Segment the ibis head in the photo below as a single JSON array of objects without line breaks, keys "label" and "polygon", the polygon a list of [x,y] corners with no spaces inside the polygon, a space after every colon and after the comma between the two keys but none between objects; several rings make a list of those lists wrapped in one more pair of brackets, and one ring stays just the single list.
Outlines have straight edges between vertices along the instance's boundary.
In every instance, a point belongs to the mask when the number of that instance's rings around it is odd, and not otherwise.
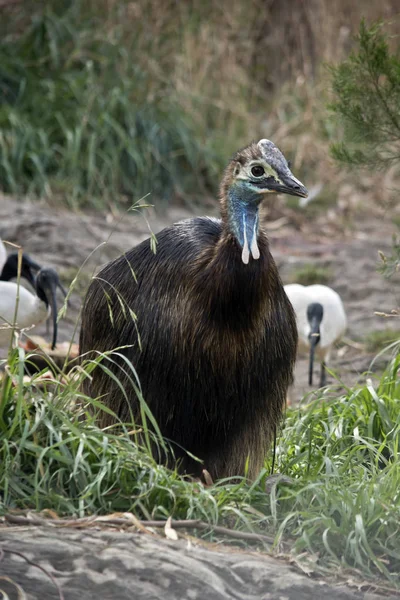
[{"label": "ibis head", "polygon": [[[37,263],[27,254],[23,252],[21,262],[21,277],[25,278],[35,288],[35,273],[40,270],[41,266]],[[7,258],[0,275],[0,280],[7,281],[18,277],[18,253],[13,251]]]}]

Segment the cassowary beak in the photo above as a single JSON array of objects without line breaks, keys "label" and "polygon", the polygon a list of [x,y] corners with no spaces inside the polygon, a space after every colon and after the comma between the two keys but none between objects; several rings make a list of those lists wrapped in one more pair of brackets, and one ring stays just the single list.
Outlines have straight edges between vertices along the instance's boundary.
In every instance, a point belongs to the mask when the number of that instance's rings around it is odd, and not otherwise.
[{"label": "cassowary beak", "polygon": [[288,168],[286,174],[279,174],[279,181],[273,179],[272,183],[268,183],[268,187],[278,193],[282,193],[305,198],[308,196],[308,191],[302,183],[296,178],[294,176]]}]

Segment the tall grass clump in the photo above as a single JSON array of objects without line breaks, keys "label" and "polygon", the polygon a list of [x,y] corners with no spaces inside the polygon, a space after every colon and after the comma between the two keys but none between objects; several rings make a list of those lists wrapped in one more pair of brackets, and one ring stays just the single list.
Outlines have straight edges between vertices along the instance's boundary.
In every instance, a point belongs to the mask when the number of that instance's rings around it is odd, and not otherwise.
[{"label": "tall grass clump", "polygon": [[192,17],[189,9],[174,4],[176,11],[173,19],[172,6],[150,1],[135,4],[128,2],[60,2],[53,0],[42,4],[28,3],[6,13],[0,28],[0,188],[12,194],[27,193],[59,199],[73,206],[92,204],[99,206],[111,201],[119,202],[151,193],[155,200],[167,201],[173,196],[195,198],[215,185],[215,176],[242,136],[246,140],[253,134],[243,100],[249,86],[244,70],[227,56],[229,41],[224,35],[209,47],[204,43],[205,27],[198,24],[200,2]]},{"label": "tall grass clump", "polygon": [[[217,180],[228,156],[251,140],[270,136],[295,158],[296,170],[304,163],[312,174],[326,181],[329,162],[320,158],[326,153],[328,130],[319,67],[321,60],[335,60],[346,56],[353,43],[349,28],[358,25],[361,8],[349,8],[345,0],[334,6],[326,0],[304,4],[281,0],[268,3],[258,0],[243,3],[199,1],[180,3],[169,0],[145,0],[141,2],[95,0],[28,2],[5,3],[0,20],[0,189],[6,193],[42,196],[73,207],[118,205],[151,192],[153,204],[183,198],[193,202],[216,190]],[[376,0],[367,0],[362,9],[367,17],[376,17]]]},{"label": "tall grass clump", "polygon": [[297,552],[305,551],[324,558],[321,562],[326,570],[333,566],[354,567],[372,577],[379,575],[390,580],[392,585],[398,585],[400,570],[400,456],[399,452],[400,436],[400,355],[396,353],[380,380],[367,379],[365,385],[348,388],[342,396],[332,393],[332,399],[322,397],[303,407],[290,411],[278,448],[278,468],[298,479],[300,486],[281,493],[273,508],[276,525],[281,533],[294,537]]},{"label": "tall grass clump", "polygon": [[348,389],[342,394],[328,390],[311,403],[289,410],[283,430],[277,442],[275,464],[278,472],[291,478],[292,483],[267,483],[273,457],[266,457],[265,468],[255,483],[247,482],[243,479],[223,480],[206,487],[158,464],[153,458],[145,433],[152,437],[155,430],[148,412],[146,427],[131,422],[103,430],[96,425],[96,412],[107,409],[97,400],[86,398],[79,391],[83,377],[89,376],[94,364],[87,362],[65,374],[43,382],[43,373],[24,380],[24,365],[32,359],[21,348],[9,354],[7,375],[1,382],[0,447],[0,509],[2,513],[20,509],[53,510],[61,517],[130,512],[140,519],[200,519],[209,524],[210,530],[197,533],[212,539],[221,539],[218,529],[212,534],[215,525],[270,536],[277,548],[308,561],[308,568],[327,573],[340,568],[371,582],[382,581],[392,590],[398,586],[400,570],[400,378],[400,354],[396,354],[379,380],[366,380],[365,384]]},{"label": "tall grass clump", "polygon": [[[96,424],[96,416],[100,410],[110,410],[99,401],[85,397],[79,392],[83,377],[89,377],[93,368],[107,368],[107,360],[113,360],[113,353],[101,356],[94,361],[82,361],[82,366],[73,369],[67,374],[49,377],[40,372],[27,379],[24,375],[25,367],[34,364],[34,356],[19,349],[9,353],[7,371],[1,379],[0,444],[0,512],[30,508],[40,511],[47,508],[55,511],[61,516],[101,514],[118,511],[133,511],[138,518],[201,518],[212,524],[229,517],[235,522],[244,524],[250,513],[247,488],[242,481],[213,490],[204,488],[201,484],[179,476],[176,470],[171,470],[157,464],[152,455],[152,449],[158,445],[168,452],[168,444],[161,439],[138,387],[134,383],[143,411],[140,426],[132,422],[101,430]],[[134,380],[135,376],[134,368],[126,363]],[[237,500],[242,510],[236,511]]]}]

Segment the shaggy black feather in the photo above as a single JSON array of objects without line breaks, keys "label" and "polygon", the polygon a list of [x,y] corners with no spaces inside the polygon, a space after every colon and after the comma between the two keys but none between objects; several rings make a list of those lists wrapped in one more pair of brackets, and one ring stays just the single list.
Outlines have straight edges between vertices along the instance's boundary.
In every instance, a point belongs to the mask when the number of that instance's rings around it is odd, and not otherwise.
[{"label": "shaggy black feather", "polygon": [[[264,233],[259,234],[260,259],[243,264],[239,245],[220,220],[196,217],[165,229],[157,235],[157,249],[154,255],[148,239],[107,265],[91,283],[84,305],[79,351],[106,351],[125,344],[133,344],[123,352],[134,365],[140,379],[143,394],[164,436],[176,444],[175,453],[181,460],[181,469],[192,474],[200,474],[200,465],[189,458],[179,447],[186,449],[204,461],[204,466],[214,478],[244,474],[247,458],[250,477],[255,477],[262,464],[284,408],[287,388],[291,382],[297,343],[297,330],[293,310],[284,291]],[[129,420],[129,408],[120,389],[101,369],[96,368],[92,382],[86,381],[85,392],[95,397],[104,394],[103,401],[113,409],[123,421]],[[139,405],[134,391],[125,379],[125,390],[135,417],[139,419]],[[137,325],[122,307],[123,302],[137,315]],[[110,424],[110,417],[104,414],[103,425]],[[122,381],[117,367],[108,365]],[[139,348],[137,329],[142,340]]]}]

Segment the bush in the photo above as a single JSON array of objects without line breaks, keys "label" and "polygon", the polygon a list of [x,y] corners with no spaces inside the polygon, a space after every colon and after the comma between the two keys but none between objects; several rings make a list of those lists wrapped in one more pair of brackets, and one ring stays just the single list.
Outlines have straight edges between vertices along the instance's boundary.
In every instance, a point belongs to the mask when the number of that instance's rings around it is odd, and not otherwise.
[{"label": "bush", "polygon": [[358,48],[344,61],[338,65],[331,67],[332,85],[335,98],[331,108],[342,127],[344,141],[332,145],[332,154],[338,160],[351,166],[374,167],[387,167],[399,160],[400,140],[400,60],[398,50],[394,53],[390,51],[387,34],[383,33],[383,23],[377,23],[368,27],[363,20],[356,40]]}]

